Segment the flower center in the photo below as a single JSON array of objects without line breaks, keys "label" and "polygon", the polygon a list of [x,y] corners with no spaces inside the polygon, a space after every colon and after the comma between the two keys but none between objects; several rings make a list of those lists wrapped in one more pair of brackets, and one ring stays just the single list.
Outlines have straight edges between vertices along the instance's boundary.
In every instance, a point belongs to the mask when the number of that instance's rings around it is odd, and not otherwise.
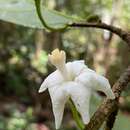
[{"label": "flower center", "polygon": [[64,78],[65,80],[69,80],[70,79],[69,75],[67,71],[67,69],[65,65],[66,61],[66,56],[65,52],[61,50],[60,52],[59,49],[54,49],[56,50],[52,51],[52,53],[48,55],[49,60],[51,63],[52,64],[58,69]]}]

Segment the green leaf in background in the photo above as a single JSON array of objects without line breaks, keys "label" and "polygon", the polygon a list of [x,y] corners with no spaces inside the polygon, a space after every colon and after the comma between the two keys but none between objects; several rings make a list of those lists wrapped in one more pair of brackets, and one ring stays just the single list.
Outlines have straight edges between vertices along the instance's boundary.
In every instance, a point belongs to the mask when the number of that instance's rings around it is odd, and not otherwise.
[{"label": "green leaf in background", "polygon": [[[0,0],[0,19],[5,21],[21,25],[34,28],[43,28],[43,26],[37,15],[37,14],[34,1],[32,0]],[[71,17],[62,14],[57,11],[49,10],[44,7],[42,7],[42,15],[46,22],[49,26],[57,29],[60,28],[62,28],[68,24],[73,22],[76,21],[78,20]]]}]

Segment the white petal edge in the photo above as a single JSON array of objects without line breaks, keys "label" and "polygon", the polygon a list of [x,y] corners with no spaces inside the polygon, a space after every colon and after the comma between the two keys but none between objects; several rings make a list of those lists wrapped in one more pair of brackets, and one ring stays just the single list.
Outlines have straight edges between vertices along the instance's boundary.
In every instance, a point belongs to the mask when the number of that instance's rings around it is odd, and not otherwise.
[{"label": "white petal edge", "polygon": [[42,83],[39,90],[38,91],[39,93],[44,92],[47,88],[47,86],[46,81],[42,81],[44,82]]},{"label": "white petal edge", "polygon": [[62,76],[58,70],[55,71],[49,75],[47,77],[42,83],[38,92],[40,93],[45,91],[47,88],[55,86],[62,83],[64,80]]},{"label": "white petal edge", "polygon": [[74,82],[70,82],[68,85],[67,83],[66,90],[69,94],[71,98],[74,103],[74,104],[76,107],[76,108],[80,114],[84,123],[84,124],[88,124],[90,120],[89,111],[89,105],[91,94],[91,89],[87,89],[86,87],[81,84],[76,83]]},{"label": "white petal edge", "polygon": [[111,88],[109,81],[104,77],[100,75],[96,74],[96,72],[95,72],[90,69],[86,69],[86,70],[77,77],[76,77],[75,81],[80,83],[87,87],[88,88],[89,88],[93,89],[97,91],[101,91],[105,93],[108,99],[115,99],[115,96]]},{"label": "white petal edge", "polygon": [[64,86],[60,85],[62,86],[57,85],[59,86],[50,87],[49,90],[50,95],[52,103],[53,112],[55,120],[55,125],[56,129],[59,129],[60,128],[63,116],[65,104],[69,98],[69,93],[68,95],[67,90],[66,92],[64,88],[67,86]]}]

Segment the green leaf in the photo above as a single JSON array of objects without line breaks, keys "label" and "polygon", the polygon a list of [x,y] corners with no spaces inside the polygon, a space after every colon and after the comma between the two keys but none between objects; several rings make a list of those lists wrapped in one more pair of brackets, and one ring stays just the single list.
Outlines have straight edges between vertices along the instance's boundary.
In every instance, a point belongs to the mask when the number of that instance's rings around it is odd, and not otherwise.
[{"label": "green leaf", "polygon": [[[0,19],[5,21],[21,25],[29,27],[38,28],[43,28],[43,26],[41,22],[38,17],[36,10],[34,1],[32,0],[0,0]],[[55,28],[62,28],[68,24],[78,20],[72,17],[67,16],[60,13],[58,11],[50,10],[44,7],[42,7],[42,15],[45,20],[45,21],[50,27]]]}]

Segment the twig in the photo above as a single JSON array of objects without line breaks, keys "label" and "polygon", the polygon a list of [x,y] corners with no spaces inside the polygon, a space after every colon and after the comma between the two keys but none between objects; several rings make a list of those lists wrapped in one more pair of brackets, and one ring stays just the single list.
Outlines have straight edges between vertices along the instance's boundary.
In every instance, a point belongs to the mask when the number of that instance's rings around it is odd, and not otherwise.
[{"label": "twig", "polygon": [[128,84],[130,81],[130,65],[127,70],[120,76],[119,80],[115,83],[113,87],[113,91],[115,94],[116,98],[115,100],[105,99],[104,101],[97,110],[92,117],[88,125],[87,124],[84,130],[98,130],[101,126],[102,124],[108,117],[116,108],[118,105],[118,99],[120,95],[123,90]]},{"label": "twig", "polygon": [[112,32],[113,33],[117,34],[120,38],[126,42],[129,46],[130,48],[130,33],[126,31],[125,31],[120,28],[110,25],[100,22],[87,22],[83,23],[73,23],[68,26],[73,27],[79,27],[86,28],[84,27],[90,28],[91,27],[95,28],[104,29]]},{"label": "twig", "polygon": [[114,121],[115,123],[116,118],[119,108],[117,107],[115,111],[112,112],[109,116],[106,121],[104,130],[112,130],[112,129],[114,125]]}]

